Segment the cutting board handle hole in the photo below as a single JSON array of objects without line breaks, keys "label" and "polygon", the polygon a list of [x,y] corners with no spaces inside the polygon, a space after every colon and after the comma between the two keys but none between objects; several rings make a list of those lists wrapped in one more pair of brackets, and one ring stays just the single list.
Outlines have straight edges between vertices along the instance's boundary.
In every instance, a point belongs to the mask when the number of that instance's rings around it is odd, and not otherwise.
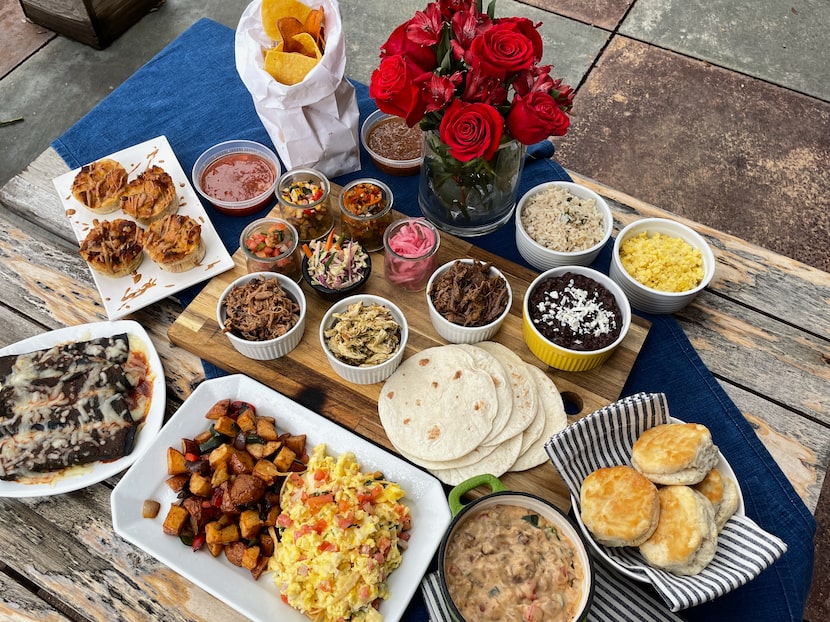
[{"label": "cutting board handle hole", "polygon": [[564,407],[566,414],[570,416],[577,415],[581,412],[584,406],[583,400],[576,392],[566,391],[561,393]]}]

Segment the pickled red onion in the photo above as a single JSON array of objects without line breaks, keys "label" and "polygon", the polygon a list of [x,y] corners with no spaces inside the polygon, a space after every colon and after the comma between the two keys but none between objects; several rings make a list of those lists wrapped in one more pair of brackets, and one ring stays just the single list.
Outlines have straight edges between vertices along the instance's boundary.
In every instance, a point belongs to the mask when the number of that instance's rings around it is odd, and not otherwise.
[{"label": "pickled red onion", "polygon": [[412,258],[423,256],[429,252],[433,247],[435,243],[435,237],[432,230],[416,221],[412,221],[402,226],[389,240],[389,246],[394,252],[403,257]]}]

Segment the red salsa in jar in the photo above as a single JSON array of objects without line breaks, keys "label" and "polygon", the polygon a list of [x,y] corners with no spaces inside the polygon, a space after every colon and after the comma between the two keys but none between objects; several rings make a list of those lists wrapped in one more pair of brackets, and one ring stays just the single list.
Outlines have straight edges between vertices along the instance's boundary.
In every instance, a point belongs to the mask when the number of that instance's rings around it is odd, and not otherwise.
[{"label": "red salsa in jar", "polygon": [[200,180],[201,187],[207,195],[220,201],[232,203],[250,201],[269,191],[273,186],[276,179],[276,172],[270,163],[262,157],[256,154],[239,152],[227,154],[220,157],[208,164],[203,173]]}]

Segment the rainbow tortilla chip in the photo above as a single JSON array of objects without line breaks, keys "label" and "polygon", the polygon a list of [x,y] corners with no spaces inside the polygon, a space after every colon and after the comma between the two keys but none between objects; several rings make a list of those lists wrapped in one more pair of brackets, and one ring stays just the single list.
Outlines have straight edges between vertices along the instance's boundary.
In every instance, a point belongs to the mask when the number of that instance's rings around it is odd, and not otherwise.
[{"label": "rainbow tortilla chip", "polygon": [[268,37],[275,41],[282,41],[279,31],[278,24],[279,18],[290,17],[297,19],[300,23],[304,23],[312,9],[301,2],[297,0],[263,0],[262,4],[261,13],[262,22],[264,30]]}]

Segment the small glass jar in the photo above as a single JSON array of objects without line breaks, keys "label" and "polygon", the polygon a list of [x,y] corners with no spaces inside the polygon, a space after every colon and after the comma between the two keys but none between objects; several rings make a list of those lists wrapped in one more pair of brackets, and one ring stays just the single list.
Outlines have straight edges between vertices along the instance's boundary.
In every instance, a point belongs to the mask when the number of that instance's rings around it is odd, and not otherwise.
[{"label": "small glass jar", "polygon": [[288,171],[281,176],[277,185],[277,195],[281,217],[296,228],[301,243],[327,236],[334,226],[334,220],[329,208],[330,198],[330,182],[320,171],[308,168]]},{"label": "small glass jar", "polygon": [[395,222],[386,229],[384,236],[385,259],[384,264],[385,276],[389,282],[407,291],[415,292],[424,290],[430,277],[437,267],[437,254],[440,244],[440,235],[435,226],[423,218],[407,218]]},{"label": "small glass jar", "polygon": [[288,222],[282,219],[274,218],[263,218],[250,223],[243,231],[240,237],[240,245],[246,261],[246,268],[249,273],[266,271],[280,273],[296,281],[301,280],[301,254],[297,230]]},{"label": "small glass jar", "polygon": [[393,197],[391,189],[384,183],[375,179],[358,179],[347,184],[341,191],[339,202],[341,212],[342,230],[346,236],[360,243],[366,251],[371,252],[381,250],[384,246],[383,238],[385,230],[392,222],[392,213]]}]

